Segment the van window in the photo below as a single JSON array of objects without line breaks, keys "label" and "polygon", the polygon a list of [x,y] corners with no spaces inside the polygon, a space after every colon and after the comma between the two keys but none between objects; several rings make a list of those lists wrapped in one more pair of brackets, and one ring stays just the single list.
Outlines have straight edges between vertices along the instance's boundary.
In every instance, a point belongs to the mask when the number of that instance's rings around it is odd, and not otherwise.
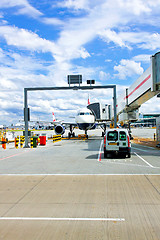
[{"label": "van window", "polygon": [[118,132],[116,131],[111,131],[109,132],[108,132],[107,136],[107,140],[110,141],[117,141],[118,139]]},{"label": "van window", "polygon": [[120,131],[119,133],[119,137],[120,141],[125,141],[126,139],[126,133],[124,131]]}]

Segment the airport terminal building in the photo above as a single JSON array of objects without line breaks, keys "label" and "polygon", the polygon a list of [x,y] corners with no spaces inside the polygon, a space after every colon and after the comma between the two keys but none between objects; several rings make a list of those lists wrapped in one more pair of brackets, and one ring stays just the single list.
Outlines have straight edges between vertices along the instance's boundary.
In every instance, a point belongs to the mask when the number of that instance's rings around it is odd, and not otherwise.
[{"label": "airport terminal building", "polygon": [[150,114],[141,114],[139,119],[134,123],[131,124],[131,126],[138,127],[156,127],[156,118],[160,117],[160,113],[155,113],[157,114],[152,113]]}]

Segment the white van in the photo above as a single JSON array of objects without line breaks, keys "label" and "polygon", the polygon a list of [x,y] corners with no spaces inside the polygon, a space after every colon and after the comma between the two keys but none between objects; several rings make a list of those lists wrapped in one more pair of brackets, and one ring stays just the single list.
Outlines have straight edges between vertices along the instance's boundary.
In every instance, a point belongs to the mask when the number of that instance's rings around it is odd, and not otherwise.
[{"label": "white van", "polygon": [[131,146],[129,134],[127,129],[120,129],[115,128],[111,129],[107,129],[104,138],[104,157],[107,157],[108,154],[117,153],[119,154],[120,153],[124,155],[126,158],[126,154],[127,155],[129,159],[131,156]]}]

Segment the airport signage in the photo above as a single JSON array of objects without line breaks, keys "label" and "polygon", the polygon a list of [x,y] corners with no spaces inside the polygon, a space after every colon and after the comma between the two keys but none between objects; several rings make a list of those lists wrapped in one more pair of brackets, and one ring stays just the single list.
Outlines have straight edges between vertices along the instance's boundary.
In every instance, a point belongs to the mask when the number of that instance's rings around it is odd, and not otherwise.
[{"label": "airport signage", "polygon": [[95,84],[95,80],[87,80],[87,84],[91,84],[89,85],[94,84]]},{"label": "airport signage", "polygon": [[[30,108],[26,108],[26,111],[24,107],[24,122],[26,118],[26,116],[29,122],[30,120]],[[27,116],[26,115],[27,113]]]},{"label": "airport signage", "polygon": [[68,84],[70,85],[71,84],[78,84],[82,83],[82,75],[69,75],[67,76],[68,80]]}]

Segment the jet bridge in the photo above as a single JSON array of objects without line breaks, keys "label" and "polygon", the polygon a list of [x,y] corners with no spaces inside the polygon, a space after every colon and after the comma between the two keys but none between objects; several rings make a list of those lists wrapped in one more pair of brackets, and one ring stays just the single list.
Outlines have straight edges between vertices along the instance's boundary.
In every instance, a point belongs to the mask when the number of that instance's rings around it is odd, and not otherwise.
[{"label": "jet bridge", "polygon": [[111,105],[106,104],[102,104],[98,102],[97,103],[93,103],[88,105],[87,108],[91,110],[94,115],[97,122],[100,122],[107,121],[111,120]]},{"label": "jet bridge", "polygon": [[128,88],[117,100],[118,105],[117,106],[117,112],[119,116],[119,121],[126,121],[124,120],[134,121],[138,119],[139,112],[138,110],[141,105],[153,97],[160,93],[160,52],[157,53],[151,57],[151,64],[149,68]]}]

